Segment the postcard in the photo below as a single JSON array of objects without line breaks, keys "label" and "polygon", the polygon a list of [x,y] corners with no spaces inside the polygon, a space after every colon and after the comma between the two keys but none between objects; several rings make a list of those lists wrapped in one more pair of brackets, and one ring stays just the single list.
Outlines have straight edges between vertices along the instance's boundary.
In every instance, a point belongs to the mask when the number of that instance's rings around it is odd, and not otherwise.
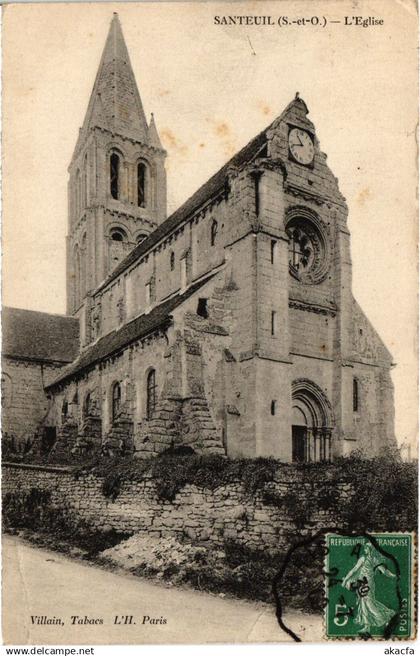
[{"label": "postcard", "polygon": [[305,0],[210,2],[53,3],[3,5],[3,227],[2,396],[3,638],[8,645],[109,645],[330,642],[339,650],[350,641],[410,641],[416,638],[417,462],[417,8],[414,0]]}]

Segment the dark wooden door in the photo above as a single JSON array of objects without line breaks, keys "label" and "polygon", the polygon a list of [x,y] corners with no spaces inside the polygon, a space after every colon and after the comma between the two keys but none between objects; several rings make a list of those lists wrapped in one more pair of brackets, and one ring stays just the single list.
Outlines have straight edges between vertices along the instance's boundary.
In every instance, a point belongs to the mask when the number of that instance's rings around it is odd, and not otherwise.
[{"label": "dark wooden door", "polygon": [[307,435],[307,428],[303,426],[297,426],[293,425],[292,428],[292,458],[293,462],[304,462],[305,460],[306,443]]},{"label": "dark wooden door", "polygon": [[56,441],[57,436],[55,427],[44,427],[44,432],[42,436],[41,443],[41,453],[44,455],[49,453],[53,447]]}]

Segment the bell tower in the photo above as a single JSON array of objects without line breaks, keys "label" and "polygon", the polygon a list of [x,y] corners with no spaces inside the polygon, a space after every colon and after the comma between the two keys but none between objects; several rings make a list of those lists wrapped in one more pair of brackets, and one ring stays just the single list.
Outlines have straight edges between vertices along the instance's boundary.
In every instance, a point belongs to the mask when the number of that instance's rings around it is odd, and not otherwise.
[{"label": "bell tower", "polygon": [[67,314],[76,314],[88,293],[96,288],[136,244],[150,234],[166,217],[166,182],[165,161],[166,153],[161,144],[153,115],[147,123],[117,13],[114,13],[86,114],[69,167],[68,200],[67,271]]}]

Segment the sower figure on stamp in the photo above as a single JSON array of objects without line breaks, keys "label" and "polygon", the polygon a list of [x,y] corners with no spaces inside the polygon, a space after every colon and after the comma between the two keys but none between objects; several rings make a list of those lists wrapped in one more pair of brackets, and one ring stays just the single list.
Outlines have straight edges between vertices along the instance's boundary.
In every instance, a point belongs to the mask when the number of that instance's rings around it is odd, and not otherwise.
[{"label": "sower figure on stamp", "polygon": [[389,608],[376,599],[375,592],[375,575],[377,571],[385,576],[391,578],[396,578],[396,575],[382,562],[383,558],[374,548],[370,542],[364,545],[363,552],[356,564],[347,574],[342,583],[343,587],[354,591],[356,595],[356,611],[355,623],[362,626],[361,632],[366,633],[370,632],[371,627],[381,627],[387,625],[395,614],[395,611]]}]

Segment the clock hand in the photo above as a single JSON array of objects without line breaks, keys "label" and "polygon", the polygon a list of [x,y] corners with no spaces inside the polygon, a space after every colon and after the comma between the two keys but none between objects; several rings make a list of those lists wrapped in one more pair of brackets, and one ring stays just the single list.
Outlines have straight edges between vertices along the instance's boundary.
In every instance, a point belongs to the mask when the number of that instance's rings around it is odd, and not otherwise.
[{"label": "clock hand", "polygon": [[299,143],[295,141],[291,145],[294,147],[304,147],[305,145],[297,135],[296,136],[297,140],[298,138]]}]

